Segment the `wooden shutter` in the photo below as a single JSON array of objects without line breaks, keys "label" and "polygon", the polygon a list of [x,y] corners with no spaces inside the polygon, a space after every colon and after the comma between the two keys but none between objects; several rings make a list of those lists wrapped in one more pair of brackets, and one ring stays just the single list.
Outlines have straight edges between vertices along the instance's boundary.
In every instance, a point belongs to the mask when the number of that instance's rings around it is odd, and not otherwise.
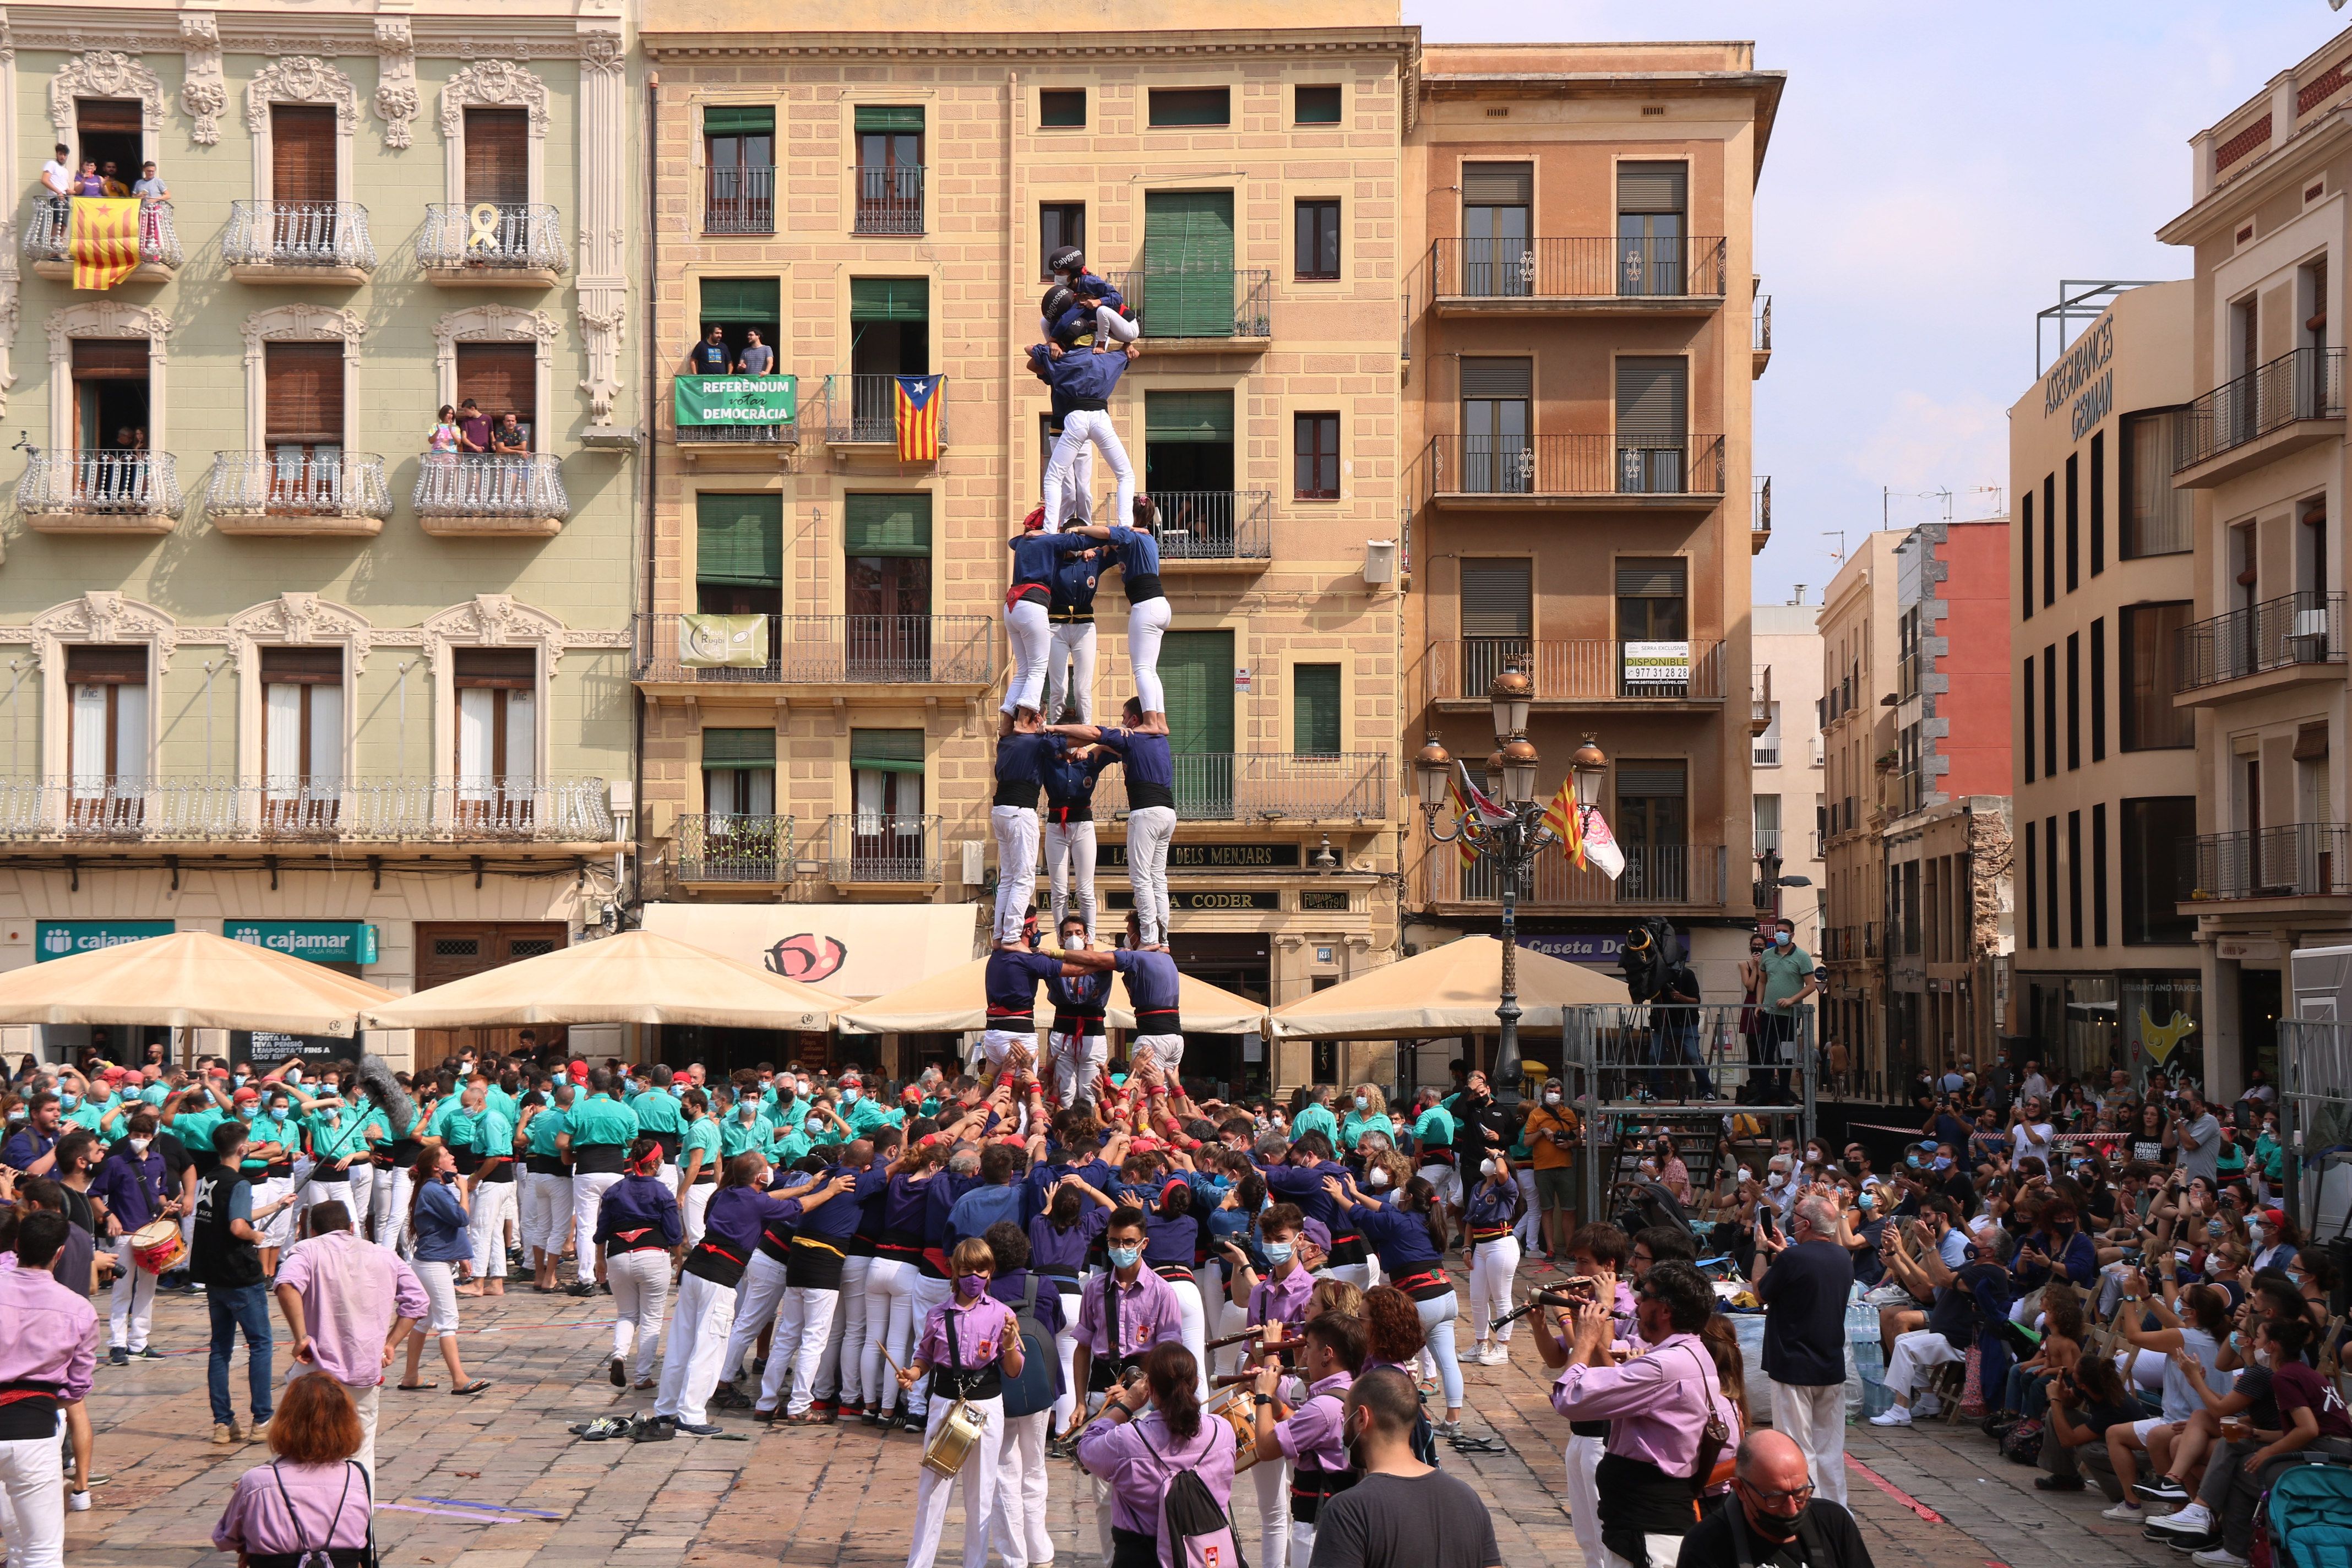
[{"label": "wooden shutter", "polygon": [[465,200],[468,205],[484,202],[518,205],[529,202],[528,110],[520,107],[471,107],[465,109],[464,144]]},{"label": "wooden shutter", "polygon": [[928,558],[932,549],[932,497],[927,492],[851,494],[845,497],[844,554],[851,558],[890,556]]},{"label": "wooden shutter", "polygon": [[1621,762],[1613,768],[1615,793],[1621,801],[1634,798],[1683,798],[1686,793],[1686,764],[1680,760]]},{"label": "wooden shutter", "polygon": [[1234,749],[1234,637],[1232,631],[1179,631],[1165,635],[1159,668],[1168,695],[1171,749],[1185,753],[1230,753]]},{"label": "wooden shutter", "polygon": [[342,678],[342,649],[331,647],[266,647],[261,650],[261,679],[264,685],[290,684],[340,684]]},{"label": "wooden shutter", "polygon": [[706,135],[731,134],[772,135],[774,128],[774,110],[772,105],[706,105],[703,110],[703,126]]},{"label": "wooden shutter", "polygon": [[1293,667],[1294,751],[1297,753],[1328,755],[1339,752],[1342,742],[1341,669],[1337,664],[1312,664]]},{"label": "wooden shutter", "polygon": [[142,105],[136,100],[79,99],[75,100],[77,128],[81,135],[124,135],[138,137],[143,134]]},{"label": "wooden shutter", "polygon": [[460,343],[456,346],[457,399],[474,398],[481,411],[496,424],[503,414],[512,410],[527,427],[535,424],[536,359],[532,345],[525,343]]},{"label": "wooden shutter", "polygon": [[919,278],[852,278],[851,321],[928,321],[928,279]]},{"label": "wooden shutter", "polygon": [[114,380],[145,380],[149,373],[149,342],[143,338],[72,339],[72,376],[77,381]]},{"label": "wooden shutter", "polygon": [[275,104],[269,106],[272,163],[271,195],[278,202],[330,203],[339,199],[336,181],[337,111],[331,105]]},{"label": "wooden shutter", "polygon": [[1679,558],[1642,559],[1623,558],[1616,565],[1616,595],[1621,597],[1656,597],[1682,599],[1685,592],[1685,563]]},{"label": "wooden shutter", "polygon": [[102,684],[144,684],[147,678],[147,650],[143,645],[69,645],[66,649],[67,667],[66,677],[68,685]]},{"label": "wooden shutter", "polygon": [[776,759],[776,731],[772,727],[731,729],[705,729],[702,732],[701,756],[703,768],[773,768]]},{"label": "wooden shutter", "polygon": [[1157,444],[1232,444],[1234,439],[1234,395],[1228,391],[1147,392],[1145,430],[1147,441]]},{"label": "wooden shutter", "polygon": [[464,689],[499,689],[530,690],[534,687],[535,654],[529,648],[457,648],[453,651],[453,685]]},{"label": "wooden shutter", "polygon": [[1466,399],[1525,399],[1532,396],[1532,358],[1465,357],[1460,361],[1461,395]]},{"label": "wooden shutter", "polygon": [[1681,442],[1686,430],[1686,362],[1680,357],[1620,357],[1616,364],[1617,435],[1620,446],[1670,446]]},{"label": "wooden shutter", "polygon": [[1525,559],[1488,559],[1466,558],[1462,561],[1461,613],[1462,635],[1466,637],[1527,637],[1532,631],[1531,563]]},{"label": "wooden shutter", "polygon": [[924,731],[920,730],[890,730],[852,729],[849,763],[853,770],[922,773],[924,765]]},{"label": "wooden shutter", "polygon": [[782,578],[782,496],[775,493],[734,494],[704,492],[697,495],[697,583],[780,588]]},{"label": "wooden shutter", "polygon": [[1618,211],[1622,214],[1682,214],[1687,202],[1687,164],[1682,162],[1628,161],[1618,164]]},{"label": "wooden shutter", "polygon": [[710,324],[738,324],[766,327],[780,322],[780,280],[774,278],[706,278],[700,280],[700,321],[706,327]]},{"label": "wooden shutter", "polygon": [[1234,198],[1231,191],[1146,192],[1144,279],[1141,305],[1147,334],[1184,337],[1230,337],[1234,331]]},{"label": "wooden shutter", "polygon": [[1461,165],[1461,195],[1465,205],[1528,205],[1532,200],[1533,166],[1531,163],[1465,163]]},{"label": "wooden shutter", "polygon": [[343,345],[339,342],[265,342],[265,405],[264,439],[266,445],[341,445],[344,439]]},{"label": "wooden shutter", "polygon": [[858,132],[901,133],[921,133],[925,128],[925,108],[920,105],[857,105],[855,110],[855,130]]}]

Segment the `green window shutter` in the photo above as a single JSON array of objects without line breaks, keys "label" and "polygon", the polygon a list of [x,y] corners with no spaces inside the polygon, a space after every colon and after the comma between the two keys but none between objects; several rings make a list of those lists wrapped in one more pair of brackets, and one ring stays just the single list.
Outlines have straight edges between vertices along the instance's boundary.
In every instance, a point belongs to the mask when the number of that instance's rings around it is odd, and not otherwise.
[{"label": "green window shutter", "polygon": [[908,493],[849,494],[845,500],[844,554],[848,557],[877,556],[928,557],[932,552],[932,497],[927,492]]},{"label": "green window shutter", "polygon": [[924,768],[924,731],[920,730],[879,730],[852,729],[850,763],[853,770],[923,773]]},{"label": "green window shutter", "polygon": [[1235,330],[1234,196],[1229,191],[1146,192],[1142,329],[1146,336],[1191,337],[1231,337]]},{"label": "green window shutter", "polygon": [[851,281],[851,321],[928,321],[928,279],[919,278],[854,278]]},{"label": "green window shutter", "polygon": [[1232,444],[1234,439],[1234,416],[1233,394],[1226,391],[1181,391],[1146,393],[1146,442],[1164,444]]},{"label": "green window shutter", "polygon": [[704,492],[697,496],[697,580],[700,583],[780,587],[782,583],[782,498],[777,494],[725,494]]},{"label": "green window shutter", "polygon": [[775,278],[706,278],[700,280],[700,321],[706,324],[772,324],[781,322],[780,283]]},{"label": "green window shutter", "polygon": [[921,132],[925,128],[925,109],[919,105],[897,106],[889,105],[857,105],[855,113],[855,130],[860,132]]},{"label": "green window shutter", "polygon": [[772,134],[774,128],[774,110],[767,106],[711,104],[704,108],[703,126],[706,134]]},{"label": "green window shutter", "polygon": [[1294,750],[1297,753],[1331,755],[1342,750],[1341,668],[1334,663],[1293,666]]},{"label": "green window shutter", "polygon": [[1171,750],[1191,753],[1228,753],[1234,750],[1234,637],[1231,631],[1169,632],[1164,638],[1159,669],[1167,690]]},{"label": "green window shutter", "polygon": [[772,727],[754,729],[707,729],[702,731],[702,764],[705,769],[773,769],[776,762],[776,732]]}]

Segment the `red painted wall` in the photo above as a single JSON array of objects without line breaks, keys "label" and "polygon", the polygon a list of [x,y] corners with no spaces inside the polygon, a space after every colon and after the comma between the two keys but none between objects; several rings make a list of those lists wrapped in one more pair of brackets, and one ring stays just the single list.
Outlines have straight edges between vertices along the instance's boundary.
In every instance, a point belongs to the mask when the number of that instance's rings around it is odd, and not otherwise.
[{"label": "red painted wall", "polygon": [[1949,733],[1931,742],[1937,754],[1948,761],[1951,768],[1932,786],[1950,799],[1972,795],[2008,795],[2011,789],[2011,750],[2008,521],[2000,521],[1949,524],[1945,542],[1936,547],[1936,558],[1948,568],[1938,595],[1949,608],[1930,633],[1947,639],[1948,651],[1934,662],[1934,672],[1948,678],[1948,689],[1936,700],[1937,717],[1949,720]]}]

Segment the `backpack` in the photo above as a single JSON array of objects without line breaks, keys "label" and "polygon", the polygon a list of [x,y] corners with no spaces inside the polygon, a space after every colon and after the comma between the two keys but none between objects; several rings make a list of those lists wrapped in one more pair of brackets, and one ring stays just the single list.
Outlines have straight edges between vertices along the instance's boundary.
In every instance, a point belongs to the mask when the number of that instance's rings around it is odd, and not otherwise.
[{"label": "backpack", "polygon": [[2034,1420],[2021,1420],[2010,1427],[2000,1439],[2000,1447],[2002,1456],[2014,1463],[2029,1467],[2038,1466],[2043,1443],[2044,1427],[2042,1422]]},{"label": "backpack", "polygon": [[[1160,1568],[1248,1568],[1227,1510],[1221,1506],[1192,1464],[1174,1469],[1163,1496],[1159,1546]],[[1225,1440],[1231,1429],[1221,1419],[1203,1414],[1201,1435],[1210,1444]],[[1210,1450],[1205,1445],[1194,1458],[1204,1458]]]},{"label": "backpack", "polygon": [[1057,1363],[1053,1336],[1045,1332],[1035,1315],[1039,1275],[1034,1270],[1028,1270],[1023,1300],[1014,1317],[1023,1347],[1024,1363],[1020,1375],[1003,1377],[1003,1415],[1008,1419],[1034,1415],[1051,1409],[1055,1403],[1055,1372]]},{"label": "backpack", "polygon": [[2252,1562],[2268,1561],[2275,1568],[2323,1568],[2352,1559],[2352,1469],[2338,1464],[2315,1462],[2290,1468],[2277,1477],[2257,1510],[2258,1532]]}]

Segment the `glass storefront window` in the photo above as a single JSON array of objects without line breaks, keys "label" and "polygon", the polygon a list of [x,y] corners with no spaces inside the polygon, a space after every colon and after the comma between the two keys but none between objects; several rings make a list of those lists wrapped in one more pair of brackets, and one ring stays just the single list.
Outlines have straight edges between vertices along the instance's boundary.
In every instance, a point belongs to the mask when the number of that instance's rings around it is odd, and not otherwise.
[{"label": "glass storefront window", "polygon": [[2153,1076],[2202,1078],[2201,982],[2193,973],[2124,976],[2121,981],[2121,1026],[2128,1059],[2119,1064],[2129,1068],[2136,1087]]}]

